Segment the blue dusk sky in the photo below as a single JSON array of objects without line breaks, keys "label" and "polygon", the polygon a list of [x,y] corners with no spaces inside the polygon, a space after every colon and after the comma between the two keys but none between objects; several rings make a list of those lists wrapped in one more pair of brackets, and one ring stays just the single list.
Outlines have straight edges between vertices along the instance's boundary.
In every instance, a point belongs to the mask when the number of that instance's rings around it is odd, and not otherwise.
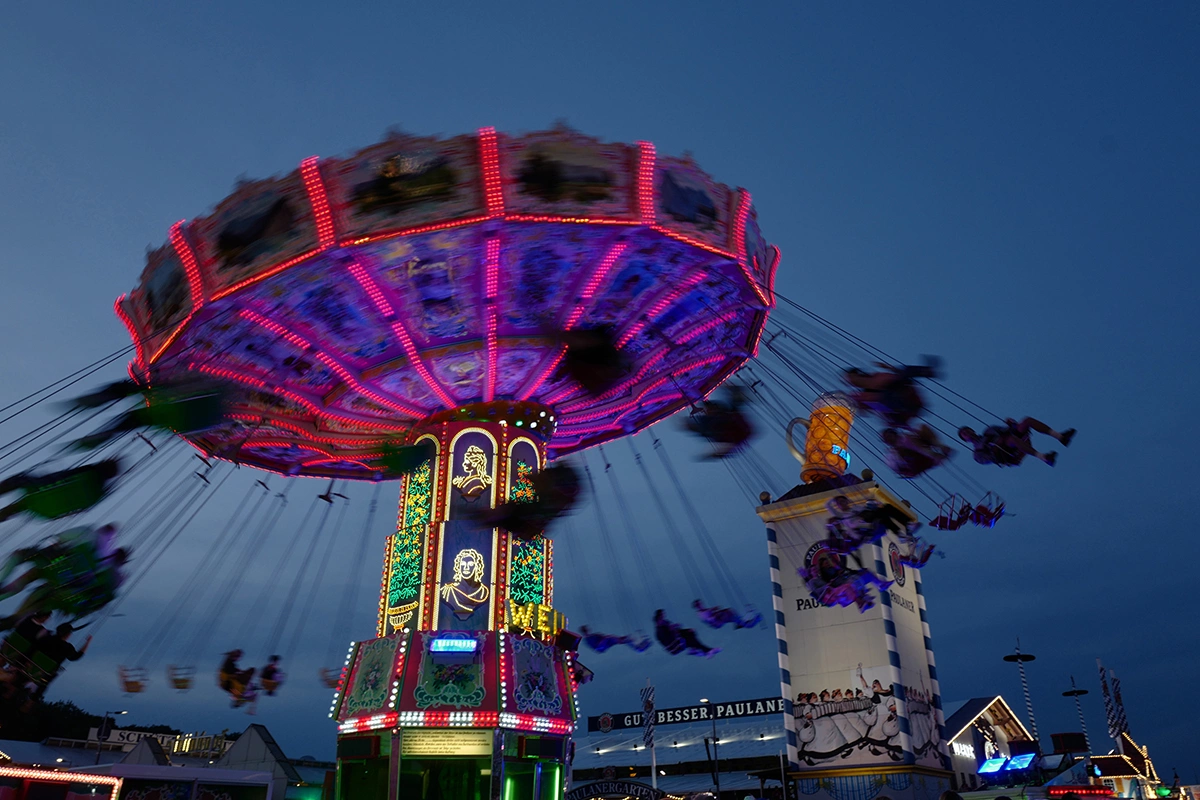
[{"label": "blue dusk sky", "polygon": [[[1029,672],[1041,732],[1075,730],[1075,707],[1061,695],[1072,675],[1092,693],[1083,700],[1093,742],[1105,740],[1095,658],[1120,675],[1131,728],[1165,776],[1197,781],[1194,710],[1184,704],[1200,655],[1193,594],[1198,548],[1192,527],[1200,345],[1196,321],[1200,103],[1200,8],[1190,3],[322,3],[296,2],[15,4],[0,29],[0,406],[125,346],[111,301],[137,281],[147,244],[160,245],[173,222],[202,215],[241,177],[283,174],[307,156],[350,153],[397,125],[419,134],[541,130],[560,120],[608,141],[652,140],[663,155],[690,153],[714,178],[752,191],[765,236],[783,250],[777,290],[899,358],[941,354],[952,389],[1005,416],[1032,415],[1080,432],[1053,470],[1035,462],[1003,473],[959,460],[973,476],[1004,495],[1013,514],[991,530],[973,528],[936,537],[944,555],[923,572],[944,702],[1000,693],[1021,709],[1017,671],[1000,660],[1016,641],[1038,656]],[[185,623],[165,611],[256,476],[243,469],[129,595],[120,613],[50,692],[93,711],[128,707],[130,722],[211,731],[266,723],[289,755],[333,756],[334,734],[316,668],[340,663],[346,642],[371,635],[383,537],[389,532],[397,491],[385,486],[373,526],[364,528],[372,487],[356,485],[310,615],[297,630],[291,682],[252,719],[231,708],[212,682],[220,651],[238,645],[256,654],[288,602],[299,620],[308,589],[291,596],[291,572],[274,568],[291,539],[269,543],[230,602],[206,598]],[[606,554],[588,506],[557,532],[556,603],[574,622],[621,628],[620,569],[642,625],[662,602],[684,620],[691,598],[678,553],[624,444],[607,447],[637,532],[629,538],[615,513],[617,564]],[[599,677],[581,693],[583,714],[637,708],[637,688],[654,679],[661,706],[770,696],[779,689],[773,630],[703,632],[725,651],[711,660],[618,652],[584,657]],[[765,535],[749,499],[722,465],[694,460],[703,450],[671,421],[658,427],[684,483],[744,593],[762,609],[770,605]],[[146,693],[122,698],[114,673],[150,649],[161,619],[171,629]],[[215,625],[195,690],[177,696],[163,681],[163,665],[184,658],[211,618]],[[797,469],[773,428],[754,447],[780,492],[798,481]],[[285,525],[296,530],[322,482],[297,480]],[[2,442],[49,418],[39,409],[3,425]],[[146,480],[145,494],[162,488],[183,456]],[[700,582],[716,585],[715,569],[701,559]],[[338,610],[351,590],[358,598],[347,619]],[[652,586],[633,565],[640,558],[652,567]],[[119,379],[120,363],[89,380]],[[936,408],[957,422],[970,422],[949,405]],[[604,480],[599,500],[620,508]],[[353,561],[364,534],[368,556]]]}]

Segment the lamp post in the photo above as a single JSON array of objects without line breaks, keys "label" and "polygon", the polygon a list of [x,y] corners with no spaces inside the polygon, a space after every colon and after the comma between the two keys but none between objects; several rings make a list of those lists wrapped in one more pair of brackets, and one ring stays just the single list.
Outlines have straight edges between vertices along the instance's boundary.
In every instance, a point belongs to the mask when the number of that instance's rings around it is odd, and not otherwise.
[{"label": "lamp post", "polygon": [[712,724],[713,734],[712,738],[713,748],[713,775],[716,798],[720,800],[719,765],[718,745],[719,741],[716,733],[715,716],[712,705],[708,698],[701,698],[700,703],[707,706],[712,720]]},{"label": "lamp post", "polygon": [[1027,653],[1022,653],[1018,638],[1015,652],[1004,656],[1004,661],[1018,664],[1031,731],[1035,742],[1038,742],[1038,735],[1025,669],[1025,663],[1035,660],[1035,656]]},{"label": "lamp post", "polygon": [[1080,702],[1079,697],[1088,694],[1088,690],[1077,687],[1073,676],[1071,676],[1071,690],[1062,692],[1063,697],[1072,697],[1075,703],[1081,726],[1081,730],[1085,739],[1085,743],[1090,754],[1090,744],[1088,737],[1085,721]]},{"label": "lamp post", "polygon": [[103,742],[107,735],[107,723],[111,716],[124,715],[128,713],[127,709],[117,711],[106,711],[102,722],[97,732],[98,745],[97,754],[94,764],[99,765],[101,755]]}]

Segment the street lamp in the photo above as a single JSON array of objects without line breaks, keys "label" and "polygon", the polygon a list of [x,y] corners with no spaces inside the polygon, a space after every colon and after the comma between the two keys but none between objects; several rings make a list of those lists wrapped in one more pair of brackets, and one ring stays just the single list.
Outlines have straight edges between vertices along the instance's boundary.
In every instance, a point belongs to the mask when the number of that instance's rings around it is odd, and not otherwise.
[{"label": "street lamp", "polygon": [[708,707],[712,722],[713,734],[712,738],[713,748],[713,776],[716,796],[719,800],[720,796],[719,771],[719,766],[718,745],[719,741],[716,734],[715,715],[712,710],[712,705],[708,698],[701,698],[700,703]]},{"label": "street lamp", "polygon": [[107,725],[108,721],[111,716],[123,715],[128,714],[128,710],[121,710],[117,711],[106,711],[102,722],[97,732],[98,747],[97,754],[94,764],[99,765],[102,749],[103,741],[107,736]]},{"label": "street lamp", "polygon": [[1062,696],[1067,697],[1072,697],[1075,703],[1085,743],[1090,754],[1090,743],[1088,740],[1086,725],[1082,711],[1079,697],[1088,694],[1088,690],[1079,688],[1076,685],[1073,675],[1070,677],[1072,690],[1062,692]]},{"label": "street lamp", "polygon": [[1035,660],[1035,656],[1021,651],[1018,637],[1015,652],[1004,656],[1003,660],[1010,663],[1017,663],[1019,670],[1031,731],[1034,741],[1038,742],[1039,738],[1026,676],[1025,664]]}]

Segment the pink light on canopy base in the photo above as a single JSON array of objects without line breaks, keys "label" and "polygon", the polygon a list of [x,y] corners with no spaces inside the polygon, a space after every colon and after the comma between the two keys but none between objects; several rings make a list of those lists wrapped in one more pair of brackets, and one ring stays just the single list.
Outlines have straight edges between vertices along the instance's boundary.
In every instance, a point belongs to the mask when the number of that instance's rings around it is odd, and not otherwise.
[{"label": "pink light on canopy base", "polygon": [[[220,377],[236,388],[236,408],[226,424],[191,438],[206,453],[286,474],[369,479],[384,440],[415,439],[431,422],[468,406],[497,420],[528,403],[549,409],[539,434],[551,458],[632,433],[669,416],[710,392],[750,358],[773,302],[772,284],[780,253],[762,238],[748,192],[718,184],[688,159],[660,157],[650,143],[607,143],[562,128],[511,137],[488,129],[450,139],[396,135],[344,158],[306,159],[289,175],[242,183],[206,217],[174,225],[164,246],[150,253],[139,285],[116,304],[139,349],[130,371],[141,381],[179,379],[189,373]],[[630,378],[598,398],[590,396],[558,369],[564,352],[555,331],[609,325],[632,364]]]}]

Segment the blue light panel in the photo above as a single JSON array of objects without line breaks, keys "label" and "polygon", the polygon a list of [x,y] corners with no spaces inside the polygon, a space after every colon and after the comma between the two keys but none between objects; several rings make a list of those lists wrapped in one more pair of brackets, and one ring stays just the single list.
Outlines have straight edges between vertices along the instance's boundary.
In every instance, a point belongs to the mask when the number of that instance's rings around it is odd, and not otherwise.
[{"label": "blue light panel", "polygon": [[1015,756],[1011,758],[1006,769],[1009,770],[1019,770],[1028,769],[1036,755],[1031,753]]},{"label": "blue light panel", "polygon": [[1006,758],[993,758],[985,761],[980,767],[978,771],[979,774],[987,774],[999,772],[1007,760]]},{"label": "blue light panel", "polygon": [[430,645],[430,652],[435,653],[472,653],[476,651],[478,644],[477,640],[473,639],[451,638],[440,638],[433,641]]}]

